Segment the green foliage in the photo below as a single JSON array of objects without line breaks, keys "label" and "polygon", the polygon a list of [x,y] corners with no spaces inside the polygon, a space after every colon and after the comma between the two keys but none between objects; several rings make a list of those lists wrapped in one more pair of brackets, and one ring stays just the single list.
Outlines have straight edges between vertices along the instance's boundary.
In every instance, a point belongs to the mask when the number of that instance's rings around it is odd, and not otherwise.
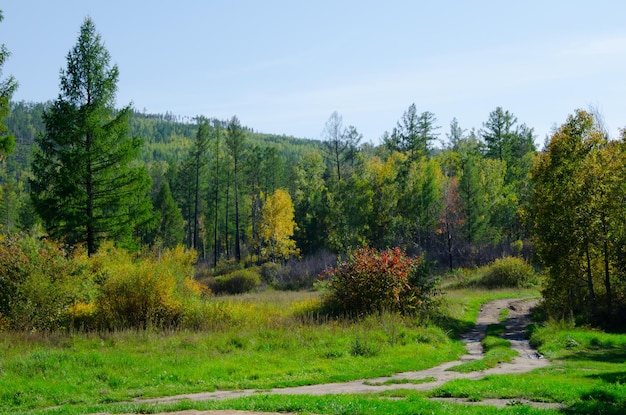
[{"label": "green foliage", "polygon": [[544,293],[547,310],[552,317],[557,319],[576,316],[593,323],[608,322],[623,324],[616,314],[616,304],[624,307],[624,249],[626,239],[624,235],[624,206],[626,170],[626,135],[619,141],[610,141],[593,114],[579,110],[566,121],[553,135],[547,148],[537,159],[532,171],[533,193],[526,211],[526,220],[531,226],[538,257],[547,268],[547,280]]},{"label": "green foliage", "polygon": [[176,202],[173,197],[167,180],[163,180],[161,186],[154,202],[154,207],[158,217],[157,234],[165,248],[173,248],[183,243],[184,232],[183,228],[184,224],[184,220]]},{"label": "green foliage", "polygon": [[328,292],[325,302],[330,309],[350,315],[359,316],[386,311],[408,313],[413,312],[425,306],[433,293],[428,285],[424,283],[423,269],[420,265],[421,260],[417,258],[411,258],[398,248],[381,251],[370,248],[360,248],[348,260],[322,274],[322,278],[328,279]]},{"label": "green foliage", "polygon": [[187,314],[195,312],[199,300],[211,292],[204,286],[193,279],[195,255],[194,251],[186,251],[181,247],[170,250],[159,250],[136,258],[126,251],[107,242],[95,255],[89,257],[80,247],[69,253],[61,244],[24,236],[15,236],[0,238],[0,319],[7,328],[18,330],[65,330],[73,328],[86,330],[101,329],[144,328],[148,326],[164,328],[177,326],[187,318]]},{"label": "green foliage", "polygon": [[405,112],[390,136],[385,141],[385,145],[391,150],[407,153],[410,159],[415,160],[428,155],[432,148],[432,142],[439,136],[435,131],[441,127],[436,125],[437,120],[434,114],[428,111],[423,112],[418,116],[416,106],[413,102]]},{"label": "green foliage", "polygon": [[79,249],[73,255],[69,253],[59,244],[45,240],[41,241],[27,236],[14,235],[0,239],[0,313],[9,328],[20,330],[54,330],[67,327],[69,315],[68,310],[76,301],[83,300],[91,291],[92,285],[83,259],[84,253]]},{"label": "green foliage", "polygon": [[237,270],[225,275],[215,277],[213,281],[208,282],[209,288],[216,294],[240,294],[252,291],[260,285],[261,281],[261,277],[258,270],[249,268],[247,269]]},{"label": "green foliage", "polygon": [[260,277],[262,282],[266,284],[271,286],[275,284],[279,277],[284,267],[278,263],[268,262],[261,265],[260,270]]},{"label": "green foliage", "polygon": [[110,55],[104,46],[92,20],[87,18],[82,25],[77,43],[67,56],[67,69],[62,71],[60,77],[61,91],[57,99],[44,115],[45,133],[37,139],[38,148],[34,158],[31,196],[37,212],[44,220],[48,231],[53,237],[62,238],[72,244],[86,243],[89,255],[95,253],[100,242],[105,239],[115,239],[131,245],[135,226],[149,219],[151,206],[147,194],[149,183],[144,167],[133,164],[142,142],[138,137],[128,137],[131,107],[115,110],[114,104],[119,72],[117,66],[110,66]]},{"label": "green foliage", "polygon": [[324,171],[326,167],[322,155],[318,152],[304,154],[294,169],[295,177],[294,219],[298,225],[294,232],[297,245],[301,250],[303,254],[311,254],[322,248],[326,242],[326,231],[324,220],[326,214],[325,195],[327,191],[327,185],[323,178]]},{"label": "green foliage", "polygon": [[2,237],[0,240],[0,314],[6,318],[12,314],[12,307],[16,300],[19,287],[27,278],[30,271],[29,269],[30,265],[28,256],[25,253],[17,237]]},{"label": "green foliage", "polygon": [[514,288],[529,288],[537,285],[539,281],[536,273],[531,265],[525,262],[522,258],[514,257],[505,257],[497,259],[492,263],[485,267],[482,277],[480,281],[480,285],[490,289],[511,287]]},{"label": "green foliage", "polygon": [[365,336],[359,333],[357,333],[351,345],[350,349],[350,353],[352,356],[371,357],[375,356],[380,353],[380,348],[377,344],[372,342]]},{"label": "green foliage", "polygon": [[491,263],[485,266],[475,269],[462,269],[458,270],[447,278],[447,283],[448,287],[458,288],[471,287],[483,287],[491,290],[505,288],[528,288],[537,287],[540,281],[539,277],[532,266],[520,257],[503,257],[495,260]]}]

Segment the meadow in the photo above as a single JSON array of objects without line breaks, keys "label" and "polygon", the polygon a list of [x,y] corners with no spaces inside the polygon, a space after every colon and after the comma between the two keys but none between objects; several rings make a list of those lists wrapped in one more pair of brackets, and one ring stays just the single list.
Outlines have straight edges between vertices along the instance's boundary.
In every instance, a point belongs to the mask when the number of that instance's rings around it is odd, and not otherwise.
[{"label": "meadow", "polygon": [[[554,363],[548,368],[526,374],[489,376],[479,381],[457,380],[428,392],[394,391],[369,395],[277,396],[263,394],[223,401],[152,404],[132,402],[134,398],[146,398],[215,390],[255,389],[261,391],[271,388],[336,382],[377,377],[432,367],[446,361],[455,360],[464,353],[463,344],[456,339],[459,333],[471,327],[483,302],[506,297],[537,296],[536,290],[448,290],[440,300],[439,310],[446,310],[444,318],[414,318],[386,312],[359,320],[333,319],[315,313],[320,295],[315,292],[283,292],[271,291],[212,299],[212,306],[224,322],[208,331],[131,330],[59,333],[0,333],[0,412],[41,414],[148,413],[188,409],[232,409],[323,414],[508,413],[553,413],[557,411],[514,404],[521,399],[565,404],[564,413],[621,413],[626,406],[626,336],[576,328],[564,324],[548,323],[532,326],[532,342]],[[428,397],[459,397],[478,402],[490,398],[509,398],[511,405],[501,408],[430,401]],[[492,350],[507,349],[496,340]],[[499,329],[492,327],[492,340]]]}]

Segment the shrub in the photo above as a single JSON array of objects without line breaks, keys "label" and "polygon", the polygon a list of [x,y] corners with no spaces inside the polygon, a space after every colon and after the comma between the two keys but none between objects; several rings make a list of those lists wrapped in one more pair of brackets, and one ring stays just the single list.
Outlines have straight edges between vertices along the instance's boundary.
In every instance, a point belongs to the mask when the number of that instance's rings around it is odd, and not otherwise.
[{"label": "shrub", "polygon": [[132,260],[127,252],[117,248],[110,247],[96,254],[95,263],[100,263],[102,268],[100,272],[103,279],[96,302],[97,313],[103,325],[110,328],[143,328],[149,325],[160,327],[169,327],[177,324],[184,310],[185,302],[199,295],[202,290],[198,284],[188,281],[193,279],[193,263],[195,259],[195,252],[178,248],[167,250],[158,257],[149,257]]},{"label": "shrub", "polygon": [[260,274],[262,282],[270,286],[275,286],[275,285],[279,278],[279,275],[284,272],[283,267],[279,264],[271,262],[267,262],[262,264],[260,270]]},{"label": "shrub", "polygon": [[[404,313],[412,312],[423,306],[432,293],[432,289],[426,281],[425,270],[420,264],[420,258],[411,258],[398,248],[381,251],[370,248],[361,248],[346,261],[322,274],[322,278],[327,278],[329,291],[325,298],[325,303],[330,309],[351,315],[361,316],[377,312],[390,311],[398,311]],[[423,291],[419,284],[428,289]]]},{"label": "shrub", "polygon": [[252,291],[254,289],[260,284],[261,280],[259,273],[256,269],[245,269],[243,270],[238,270],[222,276],[215,277],[213,281],[209,283],[209,288],[216,294],[240,294]]},{"label": "shrub", "polygon": [[308,256],[304,258],[291,258],[286,264],[278,275],[273,287],[280,290],[297,290],[313,288],[315,283],[318,281],[318,276],[327,269],[337,265],[337,256],[327,251],[321,251],[313,255]]},{"label": "shrub", "polygon": [[[18,236],[9,236],[0,239],[0,314],[10,319],[12,312],[12,306],[17,300],[17,292],[19,287],[26,279],[30,271],[30,262],[19,243]],[[10,322],[5,324],[10,326]]]},{"label": "shrub", "polygon": [[480,281],[480,285],[490,288],[497,288],[510,287],[525,288],[534,286],[538,283],[538,279],[533,267],[522,259],[517,257],[505,257],[497,259],[486,267],[483,275]]},{"label": "shrub", "polygon": [[84,294],[91,285],[83,262],[79,259],[84,253],[79,249],[72,255],[58,243],[19,235],[3,238],[0,242],[0,313],[5,319],[4,326],[19,330],[52,330],[67,327],[67,308],[75,302],[84,298]]},{"label": "shrub", "polygon": [[261,267],[261,277],[263,282],[275,289],[295,291],[305,289],[311,289],[318,280],[318,277],[324,270],[337,264],[337,256],[327,251],[321,251],[313,255],[310,255],[304,258],[291,258],[283,265],[272,263],[264,263]]}]

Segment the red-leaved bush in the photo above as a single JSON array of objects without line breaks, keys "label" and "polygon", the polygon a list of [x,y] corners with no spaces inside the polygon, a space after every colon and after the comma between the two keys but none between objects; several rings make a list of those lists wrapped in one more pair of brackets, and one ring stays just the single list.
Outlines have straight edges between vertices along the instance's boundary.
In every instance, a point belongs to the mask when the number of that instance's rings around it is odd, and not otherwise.
[{"label": "red-leaved bush", "polygon": [[419,258],[408,257],[400,248],[389,249],[381,251],[371,248],[360,248],[348,260],[342,263],[336,268],[332,268],[324,272],[319,278],[328,280],[328,293],[325,299],[326,305],[332,309],[345,314],[357,316],[386,311],[409,313],[423,307],[425,303],[432,294],[434,282],[429,279],[427,269]]}]

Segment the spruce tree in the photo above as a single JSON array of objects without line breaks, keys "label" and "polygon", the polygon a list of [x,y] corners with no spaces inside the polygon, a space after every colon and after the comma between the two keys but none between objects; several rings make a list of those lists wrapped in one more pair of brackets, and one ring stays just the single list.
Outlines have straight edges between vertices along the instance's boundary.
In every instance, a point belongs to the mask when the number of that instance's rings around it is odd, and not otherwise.
[{"label": "spruce tree", "polygon": [[38,138],[33,162],[32,197],[36,210],[43,220],[51,236],[64,239],[71,244],[86,243],[89,254],[94,254],[101,240],[110,239],[127,243],[132,240],[134,229],[148,219],[151,213],[151,205],[148,196],[149,180],[144,168],[134,164],[143,141],[136,137],[129,137],[129,122],[132,111],[130,105],[119,110],[115,110],[115,97],[119,72],[116,65],[110,66],[110,57],[91,19],[87,17],[81,27],[77,43],[67,55],[67,68],[61,71],[59,96],[44,114],[45,133]]}]

